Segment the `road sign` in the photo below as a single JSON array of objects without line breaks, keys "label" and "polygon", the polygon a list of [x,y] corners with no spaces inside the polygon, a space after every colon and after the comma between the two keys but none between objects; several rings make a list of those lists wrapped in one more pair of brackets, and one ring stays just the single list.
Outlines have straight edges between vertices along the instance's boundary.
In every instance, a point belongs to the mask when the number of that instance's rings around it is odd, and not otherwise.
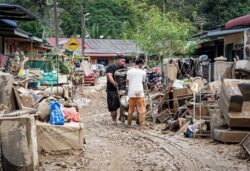
[{"label": "road sign", "polygon": [[69,49],[69,50],[73,51],[77,49],[80,45],[80,42],[75,38],[71,38],[67,43],[67,45]]}]

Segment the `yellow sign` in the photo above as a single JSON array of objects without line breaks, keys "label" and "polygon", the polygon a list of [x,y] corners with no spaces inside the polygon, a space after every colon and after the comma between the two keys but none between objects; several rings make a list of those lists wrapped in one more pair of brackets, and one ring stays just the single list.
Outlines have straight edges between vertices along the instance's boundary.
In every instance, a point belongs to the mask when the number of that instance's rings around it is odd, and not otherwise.
[{"label": "yellow sign", "polygon": [[76,50],[80,45],[80,42],[75,38],[71,38],[67,43],[68,48],[72,51]]}]

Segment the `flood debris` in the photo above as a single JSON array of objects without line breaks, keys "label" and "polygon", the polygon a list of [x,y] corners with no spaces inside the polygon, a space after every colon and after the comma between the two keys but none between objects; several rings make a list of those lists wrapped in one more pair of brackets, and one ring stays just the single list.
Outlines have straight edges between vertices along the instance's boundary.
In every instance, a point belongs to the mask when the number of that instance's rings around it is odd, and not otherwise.
[{"label": "flood debris", "polygon": [[[216,140],[227,143],[240,143],[249,132],[249,116],[250,112],[249,103],[249,95],[248,97],[249,91],[249,80],[229,79],[224,79],[222,82],[220,97],[218,102],[219,106],[219,111],[217,111],[217,119],[219,118],[220,122],[213,121],[214,129],[210,131],[212,131],[213,138]],[[212,115],[215,116],[215,114]]]},{"label": "flood debris", "polygon": [[[52,151],[75,150],[73,149],[82,150],[83,148],[84,142],[83,131],[83,124],[81,123],[78,105],[73,101],[72,84],[67,82],[60,84],[56,84],[55,86],[46,84],[38,85],[37,80],[41,79],[39,74],[35,73],[33,77],[26,76],[18,77],[11,74],[0,72],[0,87],[1,91],[0,100],[0,129],[2,152],[1,154],[2,158],[2,164],[3,170],[14,170],[18,169],[27,170],[38,170],[38,154],[42,151]],[[59,101],[63,106],[62,110],[65,120],[65,124],[60,126],[48,124],[51,114],[50,102]]]},{"label": "flood debris", "polygon": [[[162,131],[162,133],[169,133],[169,131],[173,131],[179,133],[181,133],[188,137],[204,136],[209,137],[210,135],[210,124],[209,109],[216,103],[214,94],[210,91],[208,91],[208,86],[204,87],[206,81],[199,77],[195,78],[192,78],[188,80],[182,81],[184,80],[176,80],[179,83],[173,82],[172,86],[167,89],[164,93],[163,98],[160,102],[161,106],[160,105],[158,109],[161,115],[157,117],[159,122],[165,122],[166,124],[165,128]],[[195,94],[191,88],[193,85],[196,85],[200,88],[199,93]],[[187,132],[192,131],[192,135]]]},{"label": "flood debris", "polygon": [[239,154],[239,157],[242,159],[248,159],[249,161],[250,157],[250,134],[246,135],[240,144],[241,146],[241,150]]},{"label": "flood debris", "polygon": [[[166,80],[168,84],[164,85],[160,72],[156,72],[152,69],[148,67],[148,72],[147,77],[150,77],[146,83],[147,88],[145,93],[146,107],[147,110],[146,119],[148,123],[146,129],[151,129],[155,131],[154,136],[159,138],[165,142],[167,134],[170,136],[181,135],[188,138],[210,138],[225,143],[236,143],[243,142],[243,149],[249,153],[247,135],[249,135],[250,115],[249,100],[250,102],[250,81],[237,78],[247,78],[248,66],[248,62],[242,62],[229,66],[234,68],[234,72],[230,74],[225,74],[213,82],[208,82],[209,76],[200,76],[198,71],[194,71],[195,66],[190,67],[183,61],[178,61],[176,64],[173,60],[170,66],[166,71],[167,75]],[[69,77],[52,72],[46,74],[36,70],[20,75],[0,73],[0,78],[7,84],[0,83],[0,88],[4,95],[0,95],[0,127],[14,126],[10,129],[0,130],[4,138],[2,146],[6,147],[6,150],[2,152],[5,156],[4,167],[9,167],[7,162],[12,161],[13,167],[19,167],[17,160],[12,160],[13,156],[8,154],[14,143],[6,143],[10,141],[21,142],[24,147],[21,149],[28,151],[17,155],[22,163],[23,168],[37,168],[37,156],[40,154],[54,154],[61,151],[74,150],[83,150],[84,138],[84,127],[80,113],[80,109],[84,106],[90,105],[91,101],[86,98],[94,96],[94,92],[102,93],[105,86],[97,86],[92,89],[86,90],[89,94],[84,94],[81,89],[75,87],[73,80]],[[55,113],[63,114],[63,120],[62,125],[55,125],[50,121],[51,115],[51,102],[56,102],[60,104]],[[122,91],[118,93],[121,96],[120,101],[126,120],[126,114],[128,107],[128,100],[125,96],[126,92]],[[32,134],[34,139],[29,140],[30,136],[23,137],[27,142],[22,139],[13,139],[10,135],[13,131],[15,135]],[[108,113],[102,111],[105,105],[101,104],[94,104],[90,110],[100,107],[98,117],[104,116]],[[138,139],[146,144],[150,141],[156,141],[151,137],[143,136]],[[142,131],[132,128],[128,129],[120,125],[122,134],[129,134],[130,130]],[[55,165],[62,168],[68,168],[68,163],[63,162]],[[164,129],[160,128],[158,132],[154,130],[158,123],[164,125]],[[99,118],[99,123],[94,123],[94,127],[96,124],[107,125],[107,121],[103,122]],[[81,98],[75,98],[76,89],[81,94]],[[126,82],[125,74],[123,72],[121,82]],[[30,132],[29,126],[36,128],[36,132]],[[28,118],[32,121],[21,122],[22,118]],[[17,123],[22,124],[24,129],[17,128]],[[180,147],[172,150],[179,154]],[[170,152],[164,148],[160,147],[163,151],[167,151],[174,156],[174,153]],[[232,79],[225,78],[229,75],[236,78]],[[149,148],[145,151],[154,152],[156,151]],[[55,81],[54,78],[60,78],[60,81]],[[7,121],[11,124],[1,124]],[[106,134],[100,132],[101,137]],[[126,90],[126,86],[122,85],[124,90]],[[117,136],[113,139],[116,143]],[[190,59],[189,64],[194,63]],[[199,67],[203,67],[207,64],[203,64]],[[105,94],[101,98],[106,99]],[[142,144],[138,142],[138,148]],[[108,129],[113,131],[113,127]],[[38,153],[33,152],[37,149]],[[16,146],[14,150],[18,150]],[[190,139],[190,142],[195,140]],[[94,120],[98,121],[96,117]]]},{"label": "flood debris", "polygon": [[0,132],[1,136],[0,136],[2,151],[1,150],[2,161],[2,165],[4,170],[17,170],[21,169],[26,170],[38,170],[38,160],[36,132],[36,126],[34,116],[21,113],[24,115],[20,116],[13,115],[6,117],[0,117]]}]

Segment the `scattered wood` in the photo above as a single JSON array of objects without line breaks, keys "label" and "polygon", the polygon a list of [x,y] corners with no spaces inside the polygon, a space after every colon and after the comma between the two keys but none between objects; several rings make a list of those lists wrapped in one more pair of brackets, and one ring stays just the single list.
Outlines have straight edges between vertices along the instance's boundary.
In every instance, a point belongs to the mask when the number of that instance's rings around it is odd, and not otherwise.
[{"label": "scattered wood", "polygon": [[37,110],[35,109],[32,109],[28,110],[19,110],[8,113],[3,114],[2,117],[14,117],[30,114],[35,114]]},{"label": "scattered wood", "polygon": [[220,110],[225,118],[227,123],[229,127],[234,128],[232,127],[245,128],[249,128],[250,126],[250,106],[249,97],[246,96],[249,94],[250,86],[250,81],[248,80],[247,80],[225,79],[227,80],[223,80],[221,94],[219,101]]},{"label": "scattered wood", "polygon": [[18,109],[22,110],[23,108],[22,102],[20,98],[19,94],[16,88],[17,87],[13,87],[14,95],[18,108]]},{"label": "scattered wood", "polygon": [[243,156],[241,156],[243,160],[244,159],[250,158],[250,132],[242,141],[240,144],[243,148],[244,150],[243,154],[245,155]]}]

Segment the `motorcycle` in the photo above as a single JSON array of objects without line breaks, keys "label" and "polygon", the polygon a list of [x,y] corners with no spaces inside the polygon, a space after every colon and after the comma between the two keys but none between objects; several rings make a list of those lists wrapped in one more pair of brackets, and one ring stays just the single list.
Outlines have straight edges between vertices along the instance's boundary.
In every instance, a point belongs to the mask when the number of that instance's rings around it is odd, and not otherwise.
[{"label": "motorcycle", "polygon": [[159,75],[156,71],[152,70],[148,70],[150,71],[147,71],[146,76],[146,84],[147,82],[146,86],[147,85],[150,92],[158,92],[163,90],[162,79],[161,75]]}]

